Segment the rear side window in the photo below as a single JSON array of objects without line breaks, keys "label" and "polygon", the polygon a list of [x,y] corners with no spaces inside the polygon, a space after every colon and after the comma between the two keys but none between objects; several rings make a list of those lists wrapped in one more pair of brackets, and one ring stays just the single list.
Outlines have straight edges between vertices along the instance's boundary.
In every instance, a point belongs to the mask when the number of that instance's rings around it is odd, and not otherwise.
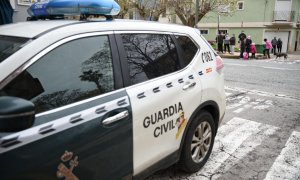
[{"label": "rear side window", "polygon": [[181,36],[177,35],[175,36],[177,40],[183,51],[183,56],[184,66],[188,65],[192,60],[196,54],[198,50],[198,48],[195,44],[190,38],[186,36]]},{"label": "rear side window", "polygon": [[131,83],[134,84],[158,77],[166,74],[174,72],[180,69],[180,65],[178,59],[176,47],[170,36],[165,34],[122,34],[121,36],[126,54],[126,58],[128,62]]},{"label": "rear side window", "polygon": [[25,43],[29,41],[29,39],[27,38],[14,37],[6,36],[0,36],[0,63],[10,56],[11,55],[23,47]]}]

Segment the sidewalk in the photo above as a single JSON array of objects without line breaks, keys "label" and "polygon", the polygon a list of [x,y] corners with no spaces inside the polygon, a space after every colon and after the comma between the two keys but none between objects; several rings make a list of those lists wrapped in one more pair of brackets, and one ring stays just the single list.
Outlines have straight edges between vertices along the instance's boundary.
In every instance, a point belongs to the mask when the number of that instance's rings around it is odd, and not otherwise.
[{"label": "sidewalk", "polygon": [[[221,57],[227,59],[225,58],[234,59],[240,59],[240,53],[238,52],[234,52],[234,54],[224,53],[218,53]],[[288,53],[287,61],[288,60],[300,60],[300,51],[294,51],[296,52],[292,52]],[[269,60],[273,60],[277,57],[272,54],[270,54],[271,59]],[[284,58],[282,57],[278,58],[276,59],[278,60],[284,60]],[[260,55],[264,55],[262,54],[257,53],[256,56]],[[250,52],[250,56],[251,58],[251,54]],[[266,59],[262,59],[260,60],[264,60]],[[258,58],[257,60],[259,60]]]}]

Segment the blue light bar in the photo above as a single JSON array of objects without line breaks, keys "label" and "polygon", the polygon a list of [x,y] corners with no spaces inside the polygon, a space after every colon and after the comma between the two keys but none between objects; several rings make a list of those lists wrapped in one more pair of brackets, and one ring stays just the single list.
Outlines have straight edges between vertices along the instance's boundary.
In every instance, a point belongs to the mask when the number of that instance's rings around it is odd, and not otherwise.
[{"label": "blue light bar", "polygon": [[120,6],[113,0],[49,0],[47,1],[41,2],[37,2],[30,6],[30,7],[27,11],[30,16],[33,17],[59,16],[64,15],[102,15],[111,16],[116,15],[118,14],[120,10]]}]

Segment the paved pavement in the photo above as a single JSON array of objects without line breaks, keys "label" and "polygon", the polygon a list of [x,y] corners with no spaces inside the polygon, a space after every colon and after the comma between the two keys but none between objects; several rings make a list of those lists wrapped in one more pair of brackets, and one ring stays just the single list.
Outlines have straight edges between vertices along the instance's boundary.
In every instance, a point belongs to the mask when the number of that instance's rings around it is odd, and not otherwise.
[{"label": "paved pavement", "polygon": [[[296,52],[292,52],[288,53],[287,61],[288,60],[299,60],[300,62],[300,51],[294,51]],[[234,54],[224,53],[220,53],[219,55],[223,58],[235,59],[239,59],[239,54],[240,56],[239,52],[235,52]],[[271,54],[270,53],[271,59],[269,60],[275,60],[276,56],[275,56]],[[285,60],[283,59],[285,58],[281,57],[276,60]],[[261,54],[255,54],[258,55],[263,55]]]},{"label": "paved pavement", "polygon": [[[252,114],[257,113],[264,117],[263,112],[270,114],[278,106],[285,106],[284,103],[291,103],[289,98],[276,96],[265,92],[253,92],[245,89],[225,87],[227,99],[227,117],[219,129],[215,141],[212,153],[208,161],[202,169],[196,173],[192,174],[187,174],[181,171],[177,170],[175,166],[162,170],[147,178],[147,180],[225,180],[229,179],[238,180],[242,179],[245,180],[251,179],[268,180],[280,180],[284,179],[295,180],[300,180],[300,134],[299,117],[287,128],[281,124],[264,123],[256,117],[250,117],[248,113]],[[300,107],[300,100],[293,100],[298,106],[292,106],[296,109]],[[244,119],[245,115],[250,119]],[[281,121],[287,121],[285,118]]]}]

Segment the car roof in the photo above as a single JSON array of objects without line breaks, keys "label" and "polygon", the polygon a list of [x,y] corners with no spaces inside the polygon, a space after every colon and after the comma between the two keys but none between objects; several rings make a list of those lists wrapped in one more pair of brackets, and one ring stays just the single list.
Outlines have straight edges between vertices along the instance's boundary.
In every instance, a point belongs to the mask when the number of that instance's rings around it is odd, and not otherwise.
[{"label": "car roof", "polygon": [[113,21],[99,20],[82,21],[76,20],[40,20],[38,21],[30,21],[11,24],[0,26],[0,35],[11,36],[23,37],[28,38],[34,38],[41,35],[56,29],[73,26],[75,29],[76,27],[80,28],[84,27],[83,29],[87,30],[88,26],[91,26],[91,30],[95,32],[95,25],[99,31],[106,31],[111,30],[116,31],[121,30],[119,31],[130,30],[134,31],[141,30],[153,30],[162,31],[179,32],[186,33],[187,27],[182,25],[172,24],[167,24],[150,21],[128,20],[111,20]]},{"label": "car roof", "polygon": [[64,20],[58,21],[45,20],[41,21],[29,21],[16,23],[4,25],[0,26],[0,35],[13,36],[29,38],[32,38],[44,32],[58,27],[67,25],[71,24],[76,23],[76,21],[72,21]]}]

